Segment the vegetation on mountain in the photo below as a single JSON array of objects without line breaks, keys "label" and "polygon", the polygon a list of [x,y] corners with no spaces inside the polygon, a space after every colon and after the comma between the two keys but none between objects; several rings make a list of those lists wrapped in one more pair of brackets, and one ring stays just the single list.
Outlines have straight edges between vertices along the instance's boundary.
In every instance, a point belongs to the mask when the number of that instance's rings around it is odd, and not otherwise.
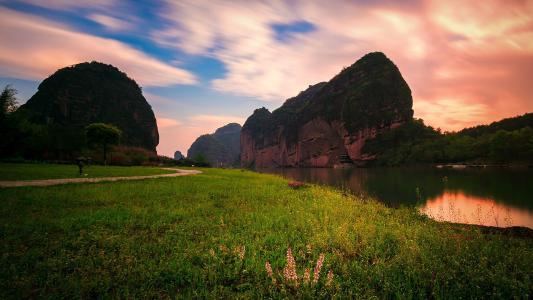
[{"label": "vegetation on mountain", "polygon": [[[136,83],[113,66],[93,62],[76,65],[59,70],[40,84],[38,92],[15,112],[11,114],[10,121],[2,126],[8,133],[8,142],[2,145],[2,157],[21,157],[33,159],[70,159],[80,154],[86,146],[85,134],[84,130],[87,125],[97,122],[103,122],[112,124],[124,131],[124,144],[129,145],[146,146],[153,151],[156,143],[142,144],[143,134],[147,132],[143,128],[148,128],[149,134],[157,136],[157,130],[152,112]],[[10,147],[10,144],[17,144],[17,147]]]},{"label": "vegetation on mountain", "polygon": [[431,127],[424,124],[422,120],[416,119],[390,131],[379,134],[376,138],[369,140],[363,148],[364,153],[376,156],[376,164],[390,166],[423,163],[449,163],[468,162],[501,163],[517,162],[522,163],[533,163],[533,114],[529,113],[524,115],[506,119],[487,125],[482,125],[462,130],[458,132],[443,133]]},{"label": "vegetation on mountain", "polygon": [[411,91],[396,65],[381,52],[374,52],[366,55],[342,71],[328,82],[324,82],[313,85],[295,97],[288,99],[282,106],[271,113],[264,108],[255,110],[243,126],[241,141],[241,161],[243,166],[259,166],[263,167],[282,166],[305,166],[330,167],[339,162],[341,156],[349,156],[353,161],[362,159],[360,149],[365,140],[373,136],[377,132],[385,131],[404,122],[411,120],[413,113]]},{"label": "vegetation on mountain", "polygon": [[4,108],[2,115],[1,128],[4,138],[0,143],[0,157],[48,160],[71,160],[78,156],[86,154],[88,146],[84,128],[91,123],[104,123],[113,125],[122,131],[121,144],[126,147],[141,148],[154,152],[159,140],[154,113],[144,97],[140,88],[135,81],[113,66],[95,62],[79,64],[61,69],[43,81],[39,86],[37,93],[18,109],[5,118],[6,112],[12,112],[15,106],[3,99],[14,98],[15,90],[8,86],[4,90],[1,97]]}]

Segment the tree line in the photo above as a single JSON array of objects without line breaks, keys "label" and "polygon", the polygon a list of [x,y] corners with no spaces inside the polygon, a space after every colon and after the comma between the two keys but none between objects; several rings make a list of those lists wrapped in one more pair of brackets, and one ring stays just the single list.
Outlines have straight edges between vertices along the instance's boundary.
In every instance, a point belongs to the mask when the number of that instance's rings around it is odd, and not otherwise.
[{"label": "tree line", "polygon": [[423,119],[414,119],[392,130],[385,132],[366,142],[362,152],[376,156],[375,164],[389,166],[412,164],[437,163],[457,163],[461,162],[484,163],[520,163],[529,164],[533,163],[533,112],[524,115],[507,119],[487,125],[483,125],[465,129],[458,132],[451,132],[443,133],[439,130],[424,124]]}]

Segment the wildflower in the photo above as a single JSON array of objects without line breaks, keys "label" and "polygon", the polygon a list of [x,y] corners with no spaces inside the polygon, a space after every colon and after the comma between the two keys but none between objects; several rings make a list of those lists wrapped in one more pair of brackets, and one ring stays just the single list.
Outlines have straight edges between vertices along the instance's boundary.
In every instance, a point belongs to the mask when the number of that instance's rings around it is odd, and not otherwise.
[{"label": "wildflower", "polygon": [[268,261],[265,263],[265,267],[268,277],[270,277],[275,285],[276,281],[276,280],[273,275],[273,271],[271,266],[269,262]]},{"label": "wildflower", "polygon": [[284,269],[284,276],[287,281],[292,282],[296,284],[298,279],[296,271],[296,265],[292,252],[291,248],[288,248],[287,253],[287,264],[285,268]]},{"label": "wildflower", "polygon": [[273,273],[272,268],[268,260],[265,264],[265,268],[268,276],[271,277],[273,277]]},{"label": "wildflower", "polygon": [[304,274],[304,282],[305,284],[309,284],[310,280],[310,268],[306,268]]},{"label": "wildflower", "polygon": [[322,267],[324,261],[324,257],[325,258],[323,253],[321,253],[318,260],[317,261],[314,271],[313,283],[317,283],[320,277],[320,271]]},{"label": "wildflower", "polygon": [[220,251],[224,253],[227,253],[228,249],[225,245],[221,244],[219,246]]},{"label": "wildflower", "polygon": [[246,250],[245,251],[245,246],[243,245],[244,246],[239,246],[235,247],[234,252],[234,253],[238,255],[239,259],[243,260]]},{"label": "wildflower", "polygon": [[328,274],[327,275],[326,286],[328,286],[328,287],[332,285],[333,281],[334,274],[333,274],[332,270],[329,270]]}]

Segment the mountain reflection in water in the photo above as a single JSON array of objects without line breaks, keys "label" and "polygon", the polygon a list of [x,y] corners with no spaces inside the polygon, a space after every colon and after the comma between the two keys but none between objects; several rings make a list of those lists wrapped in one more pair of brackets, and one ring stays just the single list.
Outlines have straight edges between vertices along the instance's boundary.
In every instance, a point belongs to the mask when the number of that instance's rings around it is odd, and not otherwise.
[{"label": "mountain reflection in water", "polygon": [[260,169],[259,172],[274,173],[296,180],[319,184],[324,184],[348,190],[357,195],[367,195],[392,207],[408,206],[417,207],[420,211],[437,220],[444,221],[502,227],[515,226],[522,226],[533,228],[533,169],[507,169],[503,168],[491,169],[464,169],[460,170],[450,169],[424,168],[374,168],[362,169],[288,168],[286,169]]}]

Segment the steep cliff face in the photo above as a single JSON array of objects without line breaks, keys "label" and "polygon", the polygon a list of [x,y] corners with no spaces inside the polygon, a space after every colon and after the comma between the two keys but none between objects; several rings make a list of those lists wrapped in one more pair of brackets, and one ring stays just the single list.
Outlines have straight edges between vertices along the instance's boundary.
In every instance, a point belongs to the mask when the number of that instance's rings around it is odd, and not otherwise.
[{"label": "steep cliff face", "polygon": [[233,166],[239,163],[240,145],[240,136],[241,126],[236,123],[231,123],[218,129],[212,134],[201,135],[191,146],[186,156],[191,159],[197,159],[200,155],[208,161],[213,166]]},{"label": "steep cliff face", "polygon": [[264,108],[255,110],[245,123],[241,132],[241,165],[248,167],[277,167],[281,166],[320,167],[331,167],[349,159],[357,163],[373,158],[362,154],[362,148],[366,140],[375,137],[378,133],[394,128],[411,119],[413,114],[411,92],[397,67],[383,53],[375,52],[366,55],[329,81],[311,86],[297,96],[288,100],[279,108],[271,112]]},{"label": "steep cliff face", "polygon": [[121,142],[125,145],[141,147],[154,151],[159,142],[158,131],[154,114],[137,83],[115,67],[97,62],[83,63],[58,70],[39,85],[38,92],[21,108],[28,113],[34,122],[58,126],[79,132],[83,132],[83,128],[90,123],[100,122],[112,124],[121,129],[123,133]]}]

